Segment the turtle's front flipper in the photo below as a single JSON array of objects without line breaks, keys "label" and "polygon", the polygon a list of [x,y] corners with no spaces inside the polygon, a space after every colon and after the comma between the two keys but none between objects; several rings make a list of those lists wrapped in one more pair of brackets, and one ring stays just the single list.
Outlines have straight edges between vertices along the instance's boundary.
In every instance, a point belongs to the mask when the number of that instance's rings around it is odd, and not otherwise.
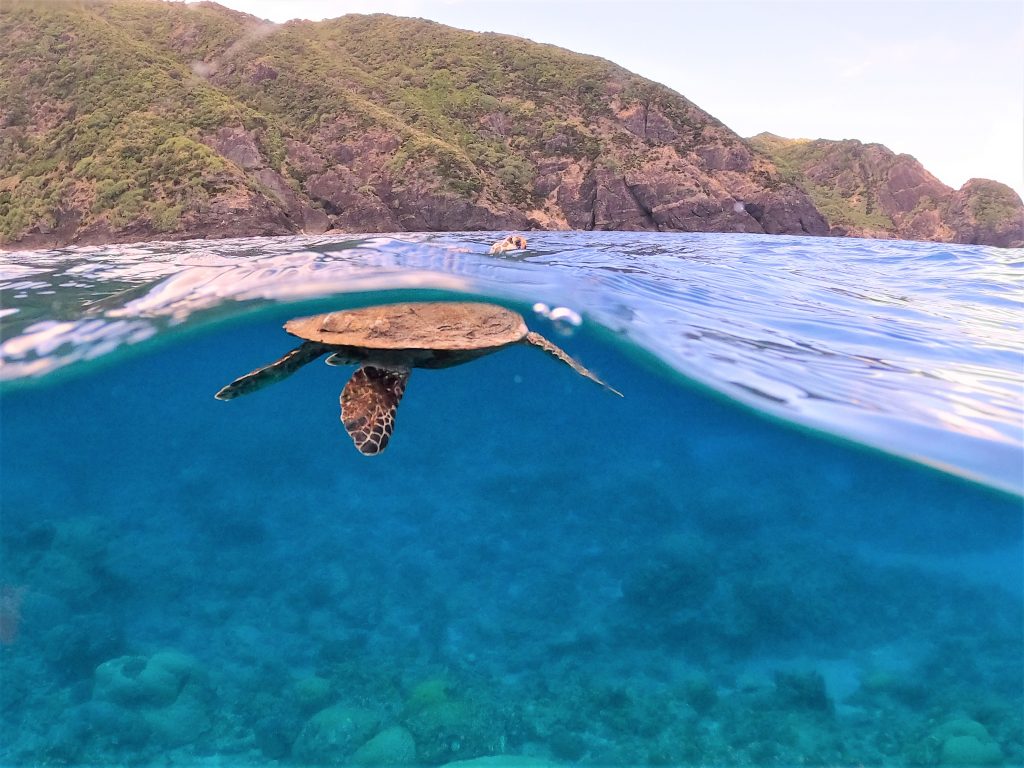
[{"label": "turtle's front flipper", "polygon": [[252,392],[288,377],[301,367],[328,352],[329,346],[317,342],[306,341],[273,363],[253,371],[237,379],[220,390],[215,396],[218,400],[229,400]]},{"label": "turtle's front flipper", "polygon": [[622,393],[610,386],[556,345],[538,333],[534,332],[528,332],[524,340],[528,343],[541,349],[553,357],[568,365],[579,374],[593,381],[613,393],[621,397]]},{"label": "turtle's front flipper", "polygon": [[396,410],[404,393],[410,370],[386,368],[365,365],[356,370],[341,394],[341,420],[358,450],[365,455],[376,455],[384,450],[394,430]]}]

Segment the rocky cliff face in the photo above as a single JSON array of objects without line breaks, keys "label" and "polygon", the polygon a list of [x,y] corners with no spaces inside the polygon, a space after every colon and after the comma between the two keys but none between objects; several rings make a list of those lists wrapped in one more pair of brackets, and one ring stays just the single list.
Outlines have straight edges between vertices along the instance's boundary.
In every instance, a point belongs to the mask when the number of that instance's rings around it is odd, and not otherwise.
[{"label": "rocky cliff face", "polygon": [[905,154],[896,154],[880,144],[864,144],[856,140],[836,141],[821,140],[809,141],[786,139],[769,134],[761,134],[749,140],[751,145],[773,159],[785,177],[806,191],[827,219],[832,234],[868,237],[883,237],[1016,247],[1024,247],[1024,207],[1019,196],[1008,186],[990,180],[972,179],[959,190],[953,190],[934,177],[914,158]]},{"label": "rocky cliff face", "polygon": [[1024,247],[1024,209],[1019,195],[1006,185],[988,179],[971,179],[951,196],[944,211],[945,219],[955,234],[954,242],[977,244],[987,244],[1005,247]]},{"label": "rocky cliff face", "polygon": [[[297,232],[562,228],[795,233],[870,233],[832,221],[803,177],[779,167],[770,150],[744,140],[679,94],[599,59],[502,35],[464,32],[430,22],[379,15],[273,25],[210,3],[187,5],[156,0],[39,4],[13,2],[0,13],[0,242],[23,247],[142,239],[283,234]],[[995,191],[982,184],[957,205],[956,221],[982,243],[990,234],[986,219]],[[918,210],[905,231],[946,238],[945,231]],[[930,188],[909,179],[894,186],[893,200]]]}]

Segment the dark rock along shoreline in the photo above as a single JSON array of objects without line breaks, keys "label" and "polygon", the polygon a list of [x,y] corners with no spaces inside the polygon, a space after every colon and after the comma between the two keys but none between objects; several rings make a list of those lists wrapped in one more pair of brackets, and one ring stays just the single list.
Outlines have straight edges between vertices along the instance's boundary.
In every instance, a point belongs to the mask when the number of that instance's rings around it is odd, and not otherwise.
[{"label": "dark rock along shoreline", "polygon": [[606,61],[513,37],[461,31],[427,21],[376,15],[274,25],[208,2],[192,5],[133,0],[85,4],[14,4],[0,16],[0,31],[10,44],[0,55],[0,149],[0,245],[22,248],[160,239],[233,237],[300,233],[550,229],[701,231],[888,237],[1009,246],[1024,246],[1024,205],[1010,188],[993,181],[973,179],[957,192],[942,184],[909,156],[855,141],[795,142],[766,134],[746,140],[680,95]]}]

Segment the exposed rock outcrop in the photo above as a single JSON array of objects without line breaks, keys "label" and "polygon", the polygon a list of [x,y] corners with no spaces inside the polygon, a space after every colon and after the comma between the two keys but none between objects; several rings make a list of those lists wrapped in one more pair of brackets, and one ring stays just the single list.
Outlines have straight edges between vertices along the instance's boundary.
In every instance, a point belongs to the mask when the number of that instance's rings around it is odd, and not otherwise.
[{"label": "exposed rock outcrop", "polygon": [[945,218],[956,234],[955,239],[959,243],[986,244],[1005,247],[1024,247],[1024,208],[1021,203],[1021,198],[1009,187],[1001,183],[985,179],[971,179],[950,197],[945,213]]},{"label": "exposed rock outcrop", "polygon": [[749,140],[752,145],[773,159],[785,176],[807,192],[827,218],[832,234],[871,237],[884,237],[1016,247],[1024,246],[1024,207],[1019,196],[1008,186],[990,180],[972,179],[957,191],[939,181],[910,155],[896,154],[881,144],[864,144],[855,140],[836,141],[822,140],[809,141],[785,139],[769,134],[761,134]]}]

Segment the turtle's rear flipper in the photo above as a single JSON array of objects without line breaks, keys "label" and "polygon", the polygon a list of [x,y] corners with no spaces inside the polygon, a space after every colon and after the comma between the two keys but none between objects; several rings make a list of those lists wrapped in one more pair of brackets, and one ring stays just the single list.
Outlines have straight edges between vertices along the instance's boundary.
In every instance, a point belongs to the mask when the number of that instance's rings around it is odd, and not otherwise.
[{"label": "turtle's rear flipper", "polygon": [[321,356],[330,348],[326,345],[311,341],[306,341],[273,363],[253,371],[237,379],[217,392],[215,397],[220,400],[229,400],[252,392],[288,377],[301,367]]},{"label": "turtle's rear flipper", "polygon": [[538,333],[534,332],[528,332],[525,338],[526,342],[539,348],[551,356],[568,365],[579,374],[593,381],[613,393],[621,397],[622,393],[610,386],[556,345]]},{"label": "turtle's rear flipper", "polygon": [[341,409],[341,420],[358,450],[365,455],[376,455],[384,450],[394,430],[396,410],[404,393],[409,374],[409,369],[392,369],[366,365],[357,369],[345,387],[340,397]]}]

